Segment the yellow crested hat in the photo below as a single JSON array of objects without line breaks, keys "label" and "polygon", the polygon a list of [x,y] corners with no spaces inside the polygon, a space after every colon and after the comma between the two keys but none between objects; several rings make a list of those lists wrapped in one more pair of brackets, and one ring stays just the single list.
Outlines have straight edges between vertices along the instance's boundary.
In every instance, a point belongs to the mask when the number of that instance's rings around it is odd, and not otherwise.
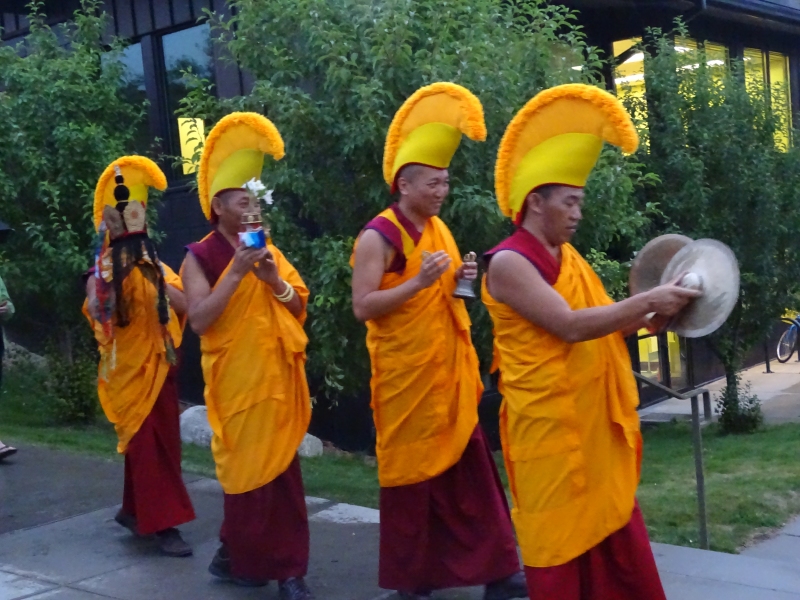
[{"label": "yellow crested hat", "polygon": [[201,206],[206,217],[211,220],[211,201],[221,191],[228,189],[238,189],[253,178],[260,180],[265,153],[279,161],[285,154],[283,139],[274,124],[267,118],[257,113],[247,112],[234,112],[221,119],[209,133],[202,152],[198,173],[198,190]]},{"label": "yellow crested hat", "polygon": [[111,163],[103,172],[95,188],[93,215],[95,230],[99,230],[100,225],[103,220],[106,207],[116,208],[120,202],[127,202],[123,216],[129,232],[144,231],[145,209],[148,197],[148,188],[153,187],[161,191],[165,190],[168,183],[163,172],[152,160],[141,156],[124,156]]},{"label": "yellow crested hat", "polygon": [[476,96],[464,87],[448,82],[438,82],[419,89],[406,100],[396,114],[389,128],[384,149],[383,169],[385,181],[394,189],[398,172],[407,164],[418,164],[443,169],[448,167],[464,133],[472,140],[483,141],[487,138],[482,105]]},{"label": "yellow crested hat", "polygon": [[503,214],[516,220],[527,196],[531,191],[543,185],[557,184],[585,188],[586,182],[600,155],[604,141],[619,147],[626,153],[634,153],[638,146],[638,135],[628,113],[616,97],[596,87],[583,84],[567,84],[551,88],[540,93],[532,99],[517,113],[508,126],[500,143],[495,170],[495,185],[498,204]]}]

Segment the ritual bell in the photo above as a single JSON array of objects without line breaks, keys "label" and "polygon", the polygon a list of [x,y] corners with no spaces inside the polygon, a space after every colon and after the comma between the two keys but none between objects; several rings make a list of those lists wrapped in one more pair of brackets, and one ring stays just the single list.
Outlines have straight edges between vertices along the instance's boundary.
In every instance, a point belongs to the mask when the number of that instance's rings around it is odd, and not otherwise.
[{"label": "ritual bell", "polygon": [[679,285],[687,288],[700,290],[702,295],[694,299],[672,319],[667,329],[687,338],[698,338],[713,333],[728,319],[738,299],[740,284],[740,272],[735,255],[727,245],[712,239],[693,240],[683,235],[667,234],[656,238],[647,243],[634,259],[629,276],[629,288],[632,296],[667,283],[684,273]]}]

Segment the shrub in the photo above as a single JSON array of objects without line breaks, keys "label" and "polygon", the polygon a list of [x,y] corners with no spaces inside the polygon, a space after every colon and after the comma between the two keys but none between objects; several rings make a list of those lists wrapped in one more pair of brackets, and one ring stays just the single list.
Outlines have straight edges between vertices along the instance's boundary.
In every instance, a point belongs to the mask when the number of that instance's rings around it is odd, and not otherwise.
[{"label": "shrub", "polygon": [[749,382],[742,384],[740,375],[738,373],[735,378],[735,385],[729,385],[724,388],[717,400],[716,411],[719,417],[720,432],[724,434],[734,434],[751,433],[757,430],[763,423],[763,415],[759,398],[751,390],[751,386]]}]

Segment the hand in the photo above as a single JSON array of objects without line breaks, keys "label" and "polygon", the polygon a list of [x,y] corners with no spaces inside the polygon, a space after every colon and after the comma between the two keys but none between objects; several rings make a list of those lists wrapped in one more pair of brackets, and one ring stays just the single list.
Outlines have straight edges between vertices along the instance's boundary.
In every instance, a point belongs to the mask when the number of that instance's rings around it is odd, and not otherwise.
[{"label": "hand", "polygon": [[661,333],[666,330],[670,323],[672,319],[666,316],[658,314],[654,314],[651,318],[647,320],[647,326],[648,330],[652,333]]},{"label": "hand", "polygon": [[684,288],[678,285],[683,278],[683,273],[668,284],[662,285],[652,289],[648,292],[651,307],[653,312],[662,317],[672,317],[687,305],[692,300],[702,295],[701,291]]},{"label": "hand", "polygon": [[478,273],[478,267],[477,262],[464,262],[459,268],[456,272],[455,276],[457,280],[464,279],[469,281],[473,281],[477,279]]},{"label": "hand", "polygon": [[265,248],[261,249],[255,248],[248,248],[245,246],[239,246],[235,252],[233,262],[230,271],[240,278],[244,277],[247,273],[253,270],[256,263],[262,260],[270,252]]},{"label": "hand", "polygon": [[281,279],[278,273],[278,269],[273,256],[270,251],[265,249],[266,253],[264,257],[254,266],[253,271],[256,276],[274,289],[280,287],[282,292],[285,286],[281,286]]},{"label": "hand", "polygon": [[452,260],[448,254],[444,251],[438,251],[424,257],[422,263],[420,270],[416,277],[421,289],[425,289],[431,286],[448,270]]}]

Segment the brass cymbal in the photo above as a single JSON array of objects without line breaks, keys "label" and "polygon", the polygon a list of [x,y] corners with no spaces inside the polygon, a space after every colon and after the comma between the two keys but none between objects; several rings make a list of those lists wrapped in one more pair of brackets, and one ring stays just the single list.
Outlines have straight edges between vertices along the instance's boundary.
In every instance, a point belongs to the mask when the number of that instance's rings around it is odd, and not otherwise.
[{"label": "brass cymbal", "polygon": [[695,299],[674,318],[668,328],[684,337],[693,338],[705,336],[717,330],[730,315],[739,297],[740,277],[738,263],[734,254],[730,248],[721,242],[710,239],[701,239],[688,244],[675,254],[661,275],[660,283],[667,283],[684,273],[683,286],[701,289],[703,295]]},{"label": "brass cymbal", "polygon": [[692,242],[691,238],[678,234],[667,234],[655,238],[646,244],[636,256],[632,264],[629,277],[629,287],[631,295],[635,295],[661,285],[661,278],[664,271],[674,256],[686,246]]}]

